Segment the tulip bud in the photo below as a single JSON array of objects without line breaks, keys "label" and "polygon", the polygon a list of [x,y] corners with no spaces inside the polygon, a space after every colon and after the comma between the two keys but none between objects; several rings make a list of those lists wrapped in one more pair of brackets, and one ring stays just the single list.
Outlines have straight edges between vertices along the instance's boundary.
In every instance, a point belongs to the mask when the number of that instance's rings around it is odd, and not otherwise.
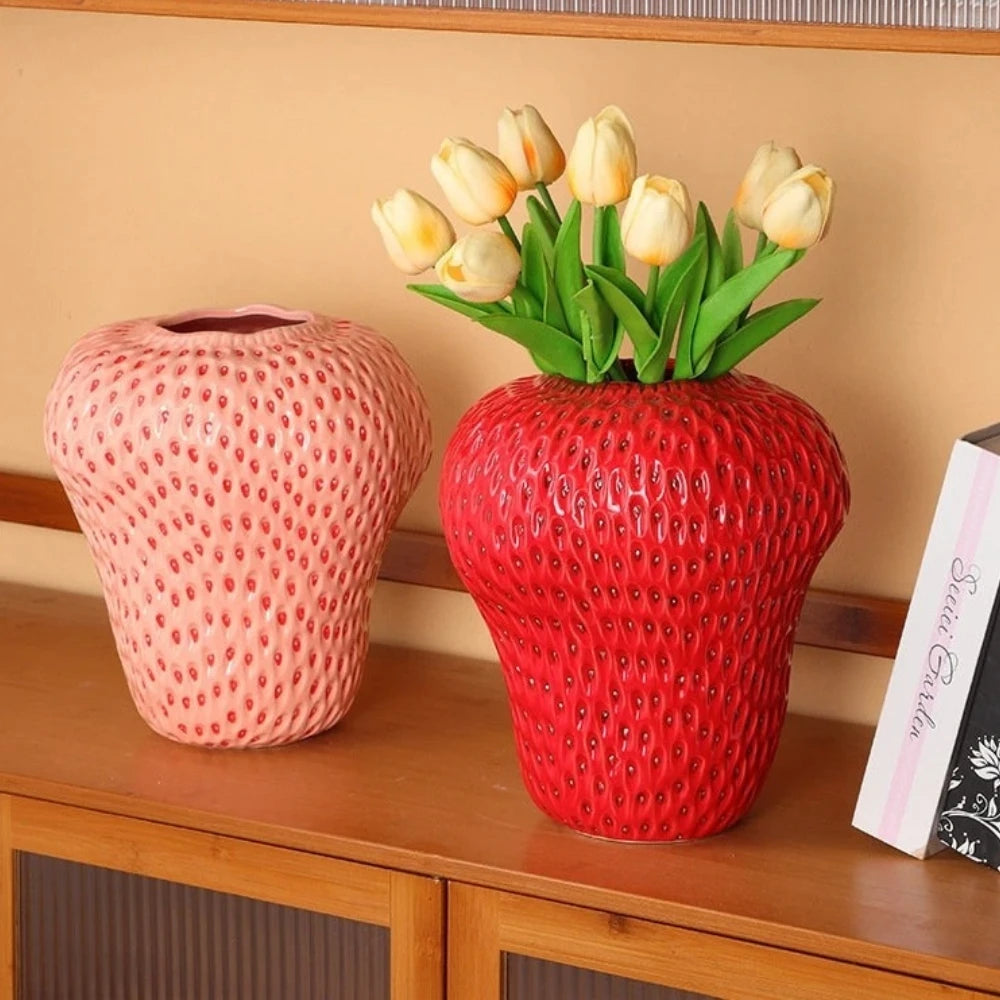
[{"label": "tulip bud", "polygon": [[829,225],[835,188],[834,182],[821,167],[808,165],[794,173],[775,188],[763,205],[762,216],[763,231],[770,240],[785,249],[807,249],[824,237]]},{"label": "tulip bud", "polygon": [[681,182],[659,176],[644,175],[636,179],[622,217],[621,233],[625,249],[632,256],[648,265],[661,266],[669,264],[678,258],[690,242],[694,228],[694,210],[685,185]]},{"label": "tulip bud", "polygon": [[452,207],[463,220],[474,225],[489,223],[507,214],[518,193],[517,183],[503,162],[491,153],[465,139],[445,139],[437,154],[432,158],[431,169]]},{"label": "tulip bud", "polygon": [[533,106],[527,105],[518,111],[505,108],[498,122],[498,148],[500,159],[506,164],[521,190],[527,190],[539,183],[549,184],[560,177],[566,164],[564,151],[539,113]]},{"label": "tulip bud", "polygon": [[386,249],[392,261],[399,269],[408,274],[418,274],[433,266],[454,242],[455,233],[447,217],[433,204],[414,191],[399,188],[388,200],[374,202],[371,211],[372,218],[380,232]]},{"label": "tulip bud", "polygon": [[600,206],[618,203],[627,197],[636,176],[636,151],[632,126],[623,112],[615,106],[605,107],[595,118],[589,119],[580,127],[567,164],[567,179],[573,197],[582,202]]},{"label": "tulip bud", "polygon": [[801,167],[801,161],[793,147],[779,147],[772,141],[759,146],[735,196],[734,207],[737,216],[745,226],[760,231],[762,227],[761,213],[764,202],[776,187]]},{"label": "tulip bud", "polygon": [[437,262],[436,271],[443,284],[462,299],[471,302],[495,302],[509,295],[516,285],[521,269],[521,257],[511,241],[500,232],[480,230],[471,233],[462,238]]}]

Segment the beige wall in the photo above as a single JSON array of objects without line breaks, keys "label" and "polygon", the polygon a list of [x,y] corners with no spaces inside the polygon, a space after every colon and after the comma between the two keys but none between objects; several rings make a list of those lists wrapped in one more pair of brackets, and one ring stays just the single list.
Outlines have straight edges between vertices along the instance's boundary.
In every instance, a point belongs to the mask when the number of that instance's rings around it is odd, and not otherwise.
[{"label": "beige wall", "polygon": [[[437,457],[459,413],[488,388],[531,370],[518,349],[405,293],[402,277],[388,265],[367,215],[370,201],[403,183],[437,196],[426,162],[444,134],[463,134],[490,145],[500,106],[536,103],[568,145],[579,119],[614,101],[630,112],[639,136],[641,169],[679,176],[721,216],[750,154],[761,140],[775,137],[828,167],[841,184],[837,217],[830,239],[783,282],[782,293],[822,295],[822,307],[745,366],[798,392],[824,413],[839,435],[851,468],[855,501],[849,524],[817,575],[816,584],[894,597],[909,593],[951,441],[968,429],[1000,419],[995,393],[1000,345],[994,319],[1000,203],[995,194],[1000,137],[1000,59],[832,52],[193,21],[1,9],[0,19],[0,338],[0,467],[47,473],[39,431],[44,393],[65,351],[79,334],[104,321],[198,305],[272,301],[346,315],[385,331],[411,361],[433,402]],[[375,637],[489,656],[492,649],[467,597],[383,584],[376,597]],[[860,719],[874,718],[885,682],[886,663],[802,649],[796,658],[793,705],[801,710]],[[0,577],[92,590],[96,585],[80,538],[0,525]],[[403,519],[409,527],[436,530],[435,464]]]}]

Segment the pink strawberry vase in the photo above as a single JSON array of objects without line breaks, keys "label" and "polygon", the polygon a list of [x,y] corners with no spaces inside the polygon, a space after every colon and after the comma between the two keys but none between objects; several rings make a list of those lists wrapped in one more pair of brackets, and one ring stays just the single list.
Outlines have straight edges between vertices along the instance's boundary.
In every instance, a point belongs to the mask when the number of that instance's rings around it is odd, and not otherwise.
[{"label": "pink strawberry vase", "polygon": [[412,372],[389,341],[363,326],[311,313],[257,305],[228,311],[204,311],[107,325],[83,337],[68,353],[46,401],[45,438],[49,458],[66,490],[95,560],[129,689],[140,714],[154,730],[177,741],[215,747],[268,746],[306,738],[334,726],[354,702],[367,650],[370,603],[379,564],[392,526],[430,461],[429,409]]}]

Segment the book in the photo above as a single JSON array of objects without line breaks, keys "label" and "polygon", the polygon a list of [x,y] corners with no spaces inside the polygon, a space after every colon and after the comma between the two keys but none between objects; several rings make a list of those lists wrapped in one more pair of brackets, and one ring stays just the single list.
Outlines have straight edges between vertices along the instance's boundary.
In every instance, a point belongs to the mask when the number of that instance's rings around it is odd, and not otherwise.
[{"label": "book", "polygon": [[974,861],[1000,870],[1000,590],[994,600],[991,618],[980,656],[951,766],[951,773],[939,818],[937,833],[941,842]]},{"label": "book", "polygon": [[939,817],[963,720],[1000,583],[1000,428],[1000,423],[969,434],[955,443],[947,467],[876,730],[853,817],[853,826],[915,857],[923,858],[945,847],[937,835]]}]

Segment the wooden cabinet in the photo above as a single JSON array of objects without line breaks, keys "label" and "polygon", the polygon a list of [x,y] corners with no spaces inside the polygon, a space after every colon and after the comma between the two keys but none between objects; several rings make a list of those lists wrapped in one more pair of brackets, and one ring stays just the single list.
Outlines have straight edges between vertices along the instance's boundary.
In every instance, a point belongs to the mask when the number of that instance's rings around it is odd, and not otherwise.
[{"label": "wooden cabinet", "polygon": [[[380,989],[392,1000],[565,1000],[696,1000],[792,1000],[1000,996],[1000,894],[996,874],[948,853],[917,863],[851,829],[849,819],[871,737],[870,729],[816,719],[790,718],[772,775],[752,814],[734,830],[702,842],[659,846],[623,845],[581,837],[549,821],[530,803],[519,779],[499,670],[491,664],[397,649],[373,649],[359,702],[339,727],[311,741],[274,750],[208,751],[175,745],[148,730],[131,705],[100,600],[0,585],[0,1000],[145,996],[104,985],[76,994],[38,985],[40,956],[29,969],[19,956],[32,923],[36,878],[58,888],[63,861],[241,898],[384,929],[381,957],[384,984],[364,991],[350,974],[328,1000],[365,1000]],[[82,963],[108,977],[136,977],[141,955],[110,932],[85,938],[106,951]],[[161,995],[180,1000],[229,1000],[188,986]],[[83,873],[75,886],[95,885],[107,912],[110,880]],[[290,937],[284,962],[309,962],[310,950]],[[173,938],[191,935],[184,912]],[[276,918],[269,947],[284,940]],[[272,988],[266,996],[306,997]]]}]

